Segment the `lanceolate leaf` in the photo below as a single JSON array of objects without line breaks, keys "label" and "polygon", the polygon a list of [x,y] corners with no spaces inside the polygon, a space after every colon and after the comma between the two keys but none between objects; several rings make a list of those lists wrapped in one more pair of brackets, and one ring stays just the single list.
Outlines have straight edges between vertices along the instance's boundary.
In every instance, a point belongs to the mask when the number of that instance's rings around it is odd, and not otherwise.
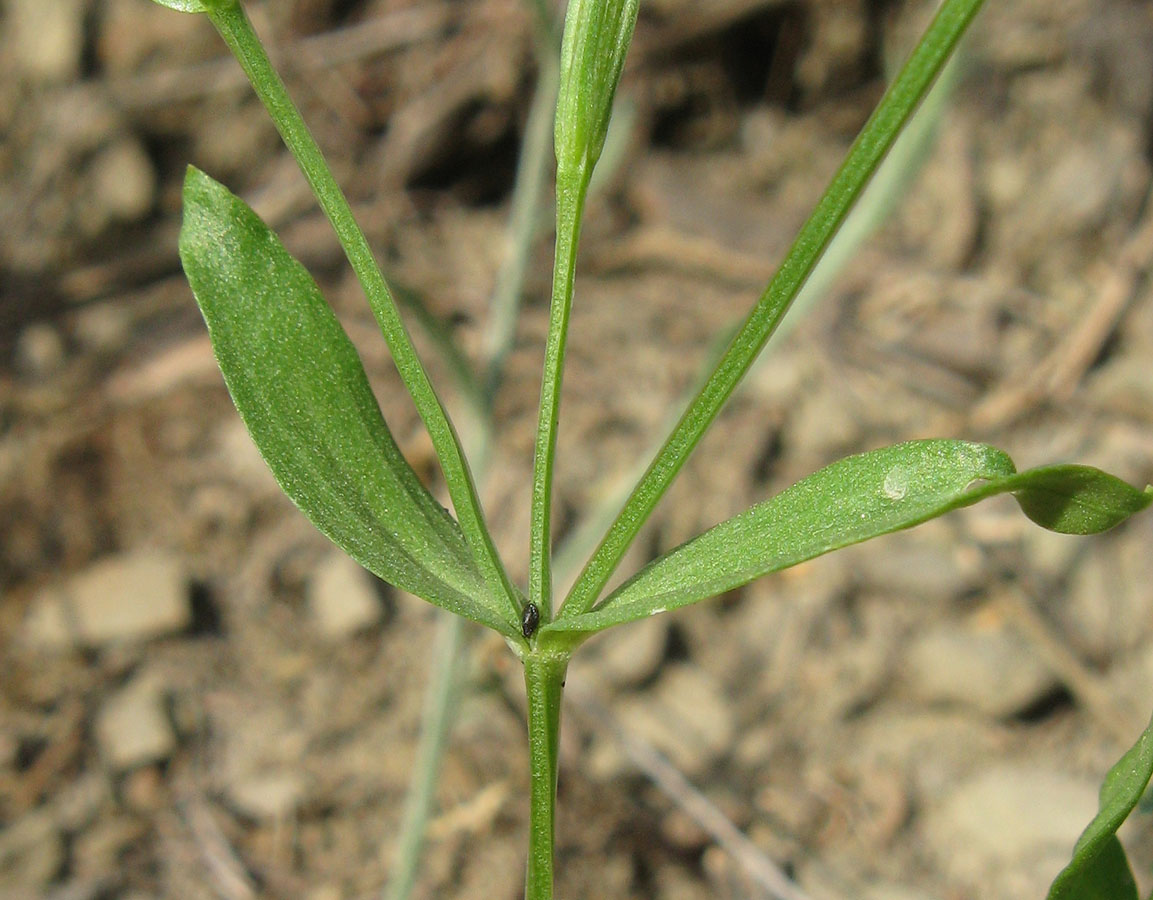
[{"label": "lanceolate leaf", "polygon": [[786,568],[830,551],[917,524],[995,494],[1013,492],[1028,517],[1051,530],[1082,534],[1105,530],[1153,501],[1153,494],[1137,490],[1102,471],[1080,466],[1057,466],[1016,473],[1011,459],[1001,451],[985,445],[949,440],[926,440],[905,443],[843,459],[800,481],[773,498],[713,528],[650,563],[591,612],[556,621],[545,630],[589,632],[686,605],[731,590],[765,574]]},{"label": "lanceolate leaf", "polygon": [[1134,744],[1108,773],[1101,788],[1098,814],[1080,837],[1074,849],[1072,861],[1057,877],[1050,889],[1047,900],[1138,900],[1137,889],[1123,849],[1116,837],[1116,831],[1139,801],[1153,774],[1153,721]]},{"label": "lanceolate leaf", "polygon": [[374,397],[358,355],[309,274],[285,249],[276,236],[243,201],[199,170],[190,168],[186,177],[180,250],[184,268],[207,324],[216,355],[233,400],[257,446],[285,492],[322,532],[368,569],[394,585],[515,638],[520,625],[504,614],[505,603],[489,596],[456,523],[422,485],[393,440]]}]

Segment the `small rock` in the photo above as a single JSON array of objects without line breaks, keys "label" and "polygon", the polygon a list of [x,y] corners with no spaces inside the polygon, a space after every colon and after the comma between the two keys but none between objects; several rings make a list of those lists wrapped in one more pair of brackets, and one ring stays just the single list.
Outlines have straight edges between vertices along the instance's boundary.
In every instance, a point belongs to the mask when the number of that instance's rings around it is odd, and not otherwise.
[{"label": "small rock", "polygon": [[1090,781],[1031,766],[1009,764],[990,768],[954,786],[929,813],[924,830],[931,850],[950,876],[974,886],[998,885],[997,890],[979,895],[990,898],[1044,896],[1049,884],[1069,857],[1075,841],[1097,811],[1097,786]]},{"label": "small rock", "polygon": [[279,485],[239,417],[231,417],[217,430],[213,442],[219,456],[232,474],[243,482],[246,488],[263,496],[278,496],[281,492]]},{"label": "small rock", "polygon": [[888,592],[901,594],[924,601],[948,601],[969,589],[977,582],[980,572],[980,562],[977,557],[943,537],[940,529],[932,528],[930,523],[916,532],[902,533],[886,536],[880,553],[875,545],[850,548],[850,557],[860,578],[870,585]]},{"label": "small rock", "polygon": [[624,728],[649,742],[687,774],[700,774],[729,749],[735,733],[735,723],[731,703],[710,675],[697,668],[684,664],[667,667],[652,691],[630,698],[618,706],[618,718]]},{"label": "small rock", "polygon": [[65,350],[63,341],[59,332],[54,326],[46,322],[40,322],[28,326],[20,333],[15,351],[15,359],[17,366],[22,373],[33,378],[40,379],[46,378],[59,371],[65,361]]},{"label": "small rock", "polygon": [[176,740],[166,713],[164,692],[154,679],[142,675],[107,699],[98,714],[95,725],[97,740],[104,758],[110,767],[116,771],[124,771],[167,758],[175,750]]},{"label": "small rock", "polygon": [[83,0],[7,0],[8,30],[7,51],[11,53],[15,64],[31,78],[44,81],[59,82],[74,77],[79,72],[84,36],[84,15]]},{"label": "small rock", "polygon": [[648,617],[631,625],[628,629],[613,629],[596,643],[595,648],[598,653],[590,653],[587,662],[579,654],[573,662],[581,679],[603,679],[614,687],[633,687],[647,681],[655,675],[665,656],[669,638],[670,617],[666,615]]},{"label": "small rock", "polygon": [[1090,551],[1083,553],[1071,569],[1066,598],[1055,604],[1057,616],[1062,623],[1068,640],[1081,652],[1100,662],[1109,663],[1121,653],[1142,646],[1150,634],[1153,599],[1148,588],[1153,571],[1148,550],[1151,531],[1146,522],[1138,520],[1131,527],[1140,533],[1123,542],[1107,540],[1097,541]]},{"label": "small rock", "polygon": [[77,637],[75,625],[72,620],[70,607],[64,594],[57,588],[48,588],[35,597],[23,622],[23,635],[25,644],[35,649],[54,651],[64,650],[74,645]]},{"label": "small rock", "polygon": [[304,785],[300,776],[291,772],[284,771],[255,774],[242,778],[227,788],[227,797],[234,809],[241,814],[258,821],[280,820],[290,814],[299,804],[304,794]]},{"label": "small rock", "polygon": [[7,825],[0,833],[0,896],[20,896],[19,892],[46,886],[59,872],[65,861],[65,850],[62,838],[46,809],[38,809]]},{"label": "small rock", "polygon": [[131,222],[143,218],[153,207],[157,186],[157,176],[151,160],[138,140],[126,136],[100,152],[92,162],[90,172],[95,201],[102,214],[114,221]]},{"label": "small rock", "polygon": [[878,882],[872,884],[866,888],[861,900],[935,900],[931,895],[920,891],[899,885]]},{"label": "small rock", "polygon": [[191,625],[192,615],[185,573],[177,558],[163,552],[137,551],[106,559],[92,566],[72,579],[65,588],[80,640],[92,645],[146,639],[181,631]]},{"label": "small rock", "polygon": [[966,706],[999,719],[1020,713],[1058,687],[1055,677],[1024,641],[998,616],[978,613],[965,622],[944,624],[914,639],[905,657],[904,674],[910,691],[916,699],[928,704],[942,703]]},{"label": "small rock", "polygon": [[319,633],[327,640],[340,640],[377,623],[381,616],[381,604],[367,572],[342,552],[333,552],[320,564],[308,583],[307,600],[309,611]]}]

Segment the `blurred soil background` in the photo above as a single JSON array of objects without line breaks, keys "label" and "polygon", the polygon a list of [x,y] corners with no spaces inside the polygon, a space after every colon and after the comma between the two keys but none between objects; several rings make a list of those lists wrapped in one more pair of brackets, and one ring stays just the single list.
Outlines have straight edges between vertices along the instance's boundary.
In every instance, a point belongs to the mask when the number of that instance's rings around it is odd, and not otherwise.
[{"label": "blurred soil background", "polygon": [[[279,492],[232,409],[176,255],[183,167],[193,162],[247,198],[315,274],[361,351],[394,432],[415,466],[436,483],[436,463],[338,247],[296,168],[207,21],[138,0],[3,0],[0,42],[0,897],[64,900],[375,898],[389,875],[436,633],[437,611],[374,581],[325,542]],[[571,668],[562,753],[558,895],[567,898],[762,898],[765,860],[782,867],[812,900],[1039,899],[1094,811],[1098,783],[1153,710],[1153,515],[1086,541],[1042,533],[1005,500],[800,567],[709,603],[599,637]],[[1023,467],[1061,459],[1100,465],[1139,485],[1153,480],[1153,210],[1149,203],[1153,100],[1153,5],[1141,0],[998,0],[980,14],[934,150],[893,217],[847,268],[832,294],[765,358],[681,477],[627,564],[636,565],[844,454],[918,436],[964,437],[997,443]],[[885,63],[909,46],[927,4],[893,0],[646,0],[621,94],[633,113],[616,174],[590,205],[576,298],[559,452],[557,530],[563,539],[651,444],[718,337],[753,301],[883,88]],[[424,299],[471,356],[480,352],[535,69],[532,12],[518,0],[284,0],[247,3],[394,282]],[[519,670],[499,638],[476,635],[463,666],[465,681],[416,896],[513,899],[521,895],[528,781]],[[551,259],[547,216],[536,244],[515,346],[496,404],[496,451],[484,488],[490,520],[517,579],[525,578],[529,472]],[[654,750],[750,840],[726,850]],[[1153,818],[1141,809],[1123,832],[1145,893],[1153,883]],[[462,408],[432,347],[428,360],[453,409]]]}]

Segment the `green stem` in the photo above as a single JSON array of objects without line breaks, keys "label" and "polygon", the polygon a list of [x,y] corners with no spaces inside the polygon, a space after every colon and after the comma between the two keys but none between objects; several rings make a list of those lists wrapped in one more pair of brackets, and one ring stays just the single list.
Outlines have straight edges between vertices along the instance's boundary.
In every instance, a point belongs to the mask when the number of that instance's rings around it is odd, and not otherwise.
[{"label": "green stem", "polygon": [[526,900],[551,900],[553,893],[555,812],[558,766],[558,742],[561,704],[568,657],[532,654],[525,658],[525,679],[528,704],[528,730],[530,749],[530,841],[525,894]]},{"label": "green stem", "polygon": [[451,500],[476,563],[493,595],[506,597],[512,617],[519,621],[520,603],[500,561],[487,528],[475,485],[456,433],[418,357],[366,237],[355,220],[349,204],[238,1],[213,3],[207,10],[210,19],[240,63],[284,141],[296,159],[331,224],[372,308],[399,372],[428,431],[443,469]]},{"label": "green stem", "polygon": [[567,332],[572,303],[577,251],[589,173],[563,175],[557,172],[557,229],[549,329],[547,338],[534,459],[532,503],[530,517],[530,573],[529,596],[540,611],[542,624],[551,621],[551,494]]},{"label": "green stem", "polygon": [[417,769],[410,783],[406,809],[385,896],[386,900],[402,900],[410,896],[416,877],[428,819],[452,720],[458,686],[457,676],[467,623],[462,617],[441,612],[436,651],[431,671],[432,679],[427,690],[421,730],[421,739],[416,757]]},{"label": "green stem", "polygon": [[631,543],[707,429],[772,334],[873,173],[949,57],[984,0],[945,0],[920,42],[855,141],[847,157],[794,242],[780,268],[740,328],[714,370],[701,388],[640,480],[582,572],[564,604],[560,615],[565,618],[591,610]]}]

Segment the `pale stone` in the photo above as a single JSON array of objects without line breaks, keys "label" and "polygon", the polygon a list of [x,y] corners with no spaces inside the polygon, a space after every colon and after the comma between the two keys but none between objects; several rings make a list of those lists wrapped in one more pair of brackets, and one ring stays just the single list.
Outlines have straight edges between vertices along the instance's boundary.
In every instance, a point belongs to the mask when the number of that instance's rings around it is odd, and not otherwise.
[{"label": "pale stone", "polygon": [[731,704],[713,678],[700,669],[685,664],[667,667],[652,690],[622,703],[618,708],[618,718],[625,729],[650,743],[687,774],[700,774],[725,753],[732,744],[735,733],[735,722]]},{"label": "pale stone", "polygon": [[96,718],[96,735],[103,757],[112,769],[123,771],[167,758],[176,747],[176,739],[165,711],[163,691],[154,680],[146,677],[139,677],[106,700]]},{"label": "pale stone", "polygon": [[319,633],[326,639],[339,640],[375,624],[380,619],[381,605],[367,572],[345,554],[336,552],[329,555],[317,568],[308,584],[307,599],[309,611]]},{"label": "pale stone", "polygon": [[82,0],[8,0],[5,10],[8,15],[8,35],[7,48],[18,68],[34,79],[47,81],[62,81],[74,77],[79,70],[83,45],[84,11]]},{"label": "pale stone", "polygon": [[298,806],[304,794],[304,785],[299,775],[286,771],[254,774],[239,780],[227,789],[228,800],[238,812],[254,820],[275,820],[284,818]]},{"label": "pale stone", "polygon": [[26,645],[36,649],[55,651],[67,649],[76,643],[76,635],[74,625],[65,596],[59,589],[51,588],[40,593],[34,598],[23,623],[23,634]]},{"label": "pale stone", "polygon": [[106,559],[92,566],[72,579],[65,589],[73,611],[80,640],[89,644],[142,640],[181,631],[191,625],[192,617],[185,574],[178,560],[163,552],[139,551]]},{"label": "pale stone", "polygon": [[101,151],[93,161],[90,173],[96,202],[102,213],[117,221],[135,221],[145,216],[153,207],[157,186],[157,176],[151,160],[138,140],[124,137]]},{"label": "pale stone", "polygon": [[928,814],[925,831],[929,845],[947,874],[972,886],[996,884],[998,889],[986,895],[992,898],[1042,896],[1069,856],[1076,839],[1097,811],[1097,784],[1030,765],[1007,764],[989,768],[955,785]]},{"label": "pale stone", "polygon": [[904,681],[913,697],[926,704],[955,704],[968,707],[997,718],[1008,717],[1022,712],[1057,688],[1057,679],[1026,642],[1003,621],[993,616],[979,614],[961,623],[947,623],[914,639],[904,659]]}]

